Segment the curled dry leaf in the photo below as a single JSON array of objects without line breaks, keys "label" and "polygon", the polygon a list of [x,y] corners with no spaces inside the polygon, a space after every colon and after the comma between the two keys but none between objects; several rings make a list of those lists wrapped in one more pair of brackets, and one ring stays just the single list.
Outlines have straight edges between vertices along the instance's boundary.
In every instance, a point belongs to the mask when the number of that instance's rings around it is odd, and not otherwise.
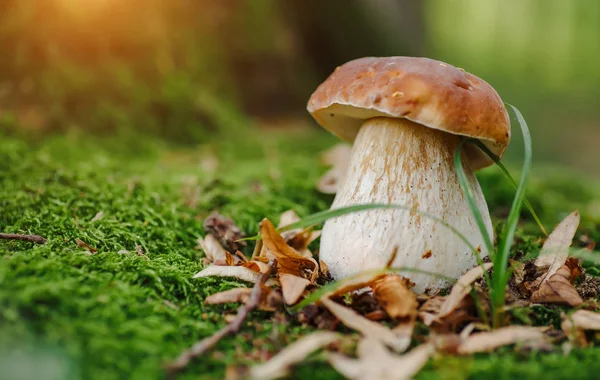
[{"label": "curled dry leaf", "polygon": [[243,263],[242,266],[251,270],[261,273],[265,273],[269,268],[268,264],[262,261],[257,260],[253,260],[246,263]]},{"label": "curled dry leaf", "polygon": [[[193,276],[193,278],[212,277],[214,276],[219,277],[230,277],[238,279],[244,281],[248,282],[255,283],[259,281],[261,277],[261,273],[252,270],[241,266],[222,266],[212,265],[207,267]],[[268,279],[266,283],[267,286],[272,286],[270,285],[278,283],[272,279]]]},{"label": "curled dry leaf", "polygon": [[546,338],[542,328],[523,326],[510,326],[487,332],[478,333],[471,335],[460,344],[458,348],[458,353],[463,354],[471,354],[492,351],[502,346],[523,342],[531,343],[544,341]]},{"label": "curled dry leaf", "polygon": [[267,250],[266,254],[274,257],[277,261],[277,267],[278,273],[286,273],[295,275],[304,278],[308,278],[314,284],[319,273],[317,262],[312,258],[303,257],[296,251],[286,243],[282,236],[276,231],[274,225],[268,219],[264,219],[260,224],[260,229],[263,243]]},{"label": "curled dry leaf", "polygon": [[310,281],[304,278],[293,275],[288,273],[284,273],[279,275],[279,279],[284,300],[287,305],[292,305],[298,302],[308,285],[310,285]]},{"label": "curled dry leaf", "polygon": [[320,300],[328,310],[346,326],[361,333],[363,336],[379,340],[397,352],[404,352],[409,346],[411,341],[412,331],[412,326],[401,326],[396,329],[390,329],[378,323],[372,321],[360,315],[353,310],[337,303],[326,297]]},{"label": "curled dry leaf", "polygon": [[455,310],[466,296],[471,292],[473,283],[483,275],[485,271],[489,270],[494,265],[491,263],[486,263],[482,266],[478,266],[470,270],[457,280],[450,293],[441,307],[438,317],[442,318],[447,316]]},{"label": "curled dry leaf", "polygon": [[535,303],[556,304],[568,304],[572,306],[579,306],[584,302],[572,283],[581,273],[578,260],[574,258],[569,258],[566,263],[559,268],[550,278],[542,282],[540,288],[531,296],[531,301]]},{"label": "curled dry leaf", "polygon": [[352,379],[363,379],[396,380],[410,379],[420,371],[435,351],[434,347],[430,344],[424,344],[412,350],[404,355],[396,355],[392,353],[377,339],[366,337],[359,342],[357,350],[358,359],[353,359],[341,354],[331,352],[328,356],[329,363],[341,374],[347,378]]},{"label": "curled dry leaf", "polygon": [[407,321],[414,321],[417,315],[418,303],[415,293],[410,290],[412,286],[410,280],[399,275],[393,274],[384,277],[376,281],[372,286],[375,297],[391,318]]},{"label": "curled dry leaf", "polygon": [[216,212],[212,212],[203,222],[203,229],[209,234],[214,235],[223,247],[232,252],[235,252],[248,244],[244,241],[237,241],[245,236],[244,235],[239,227],[234,222],[231,218],[226,217]]},{"label": "curled dry leaf", "polygon": [[322,158],[323,163],[332,167],[329,171],[324,174],[318,182],[316,187],[320,192],[328,194],[335,194],[343,180],[351,157],[351,147],[346,144],[339,144],[323,153]]},{"label": "curled dry leaf", "polygon": [[544,275],[539,277],[532,285],[533,290],[541,287],[542,283],[549,280],[565,263],[568,257],[570,247],[580,222],[580,214],[576,211],[565,218],[553,231],[545,242],[535,263],[536,267],[548,267],[547,271]]},{"label": "curled dry leaf", "polygon": [[[310,227],[305,229],[299,228],[294,229],[283,232],[281,235],[287,244],[293,248],[302,256],[312,258],[312,253],[307,249],[308,245],[318,238],[322,231],[313,231],[313,227]],[[289,210],[281,214],[278,229],[300,221],[299,217],[293,210]]]},{"label": "curled dry leaf", "polygon": [[210,234],[207,234],[205,238],[198,237],[197,241],[204,252],[207,259],[211,262],[227,262],[227,255],[226,251],[217,239],[217,238]]},{"label": "curled dry leaf", "polygon": [[301,338],[288,346],[268,361],[262,364],[257,365],[251,368],[249,372],[249,377],[253,379],[273,379],[283,377],[289,374],[290,367],[302,361],[313,352],[334,342],[339,339],[339,335],[332,332],[321,331],[310,334]]}]

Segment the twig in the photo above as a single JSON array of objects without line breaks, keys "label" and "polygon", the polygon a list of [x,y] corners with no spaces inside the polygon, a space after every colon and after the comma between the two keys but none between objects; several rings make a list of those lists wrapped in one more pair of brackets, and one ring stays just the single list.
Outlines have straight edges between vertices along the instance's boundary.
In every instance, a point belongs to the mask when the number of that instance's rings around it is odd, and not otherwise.
[{"label": "twig", "polygon": [[271,260],[268,265],[268,270],[264,272],[258,282],[254,285],[248,302],[239,308],[236,316],[232,322],[211,336],[201,340],[185,351],[174,361],[166,367],[171,376],[186,367],[191,360],[200,356],[215,346],[220,340],[228,335],[233,334],[238,332],[249,313],[257,307],[260,303],[264,284],[268,279],[275,265],[275,260]]},{"label": "twig", "polygon": [[47,242],[47,241],[44,237],[37,235],[26,235],[18,234],[0,233],[0,239],[18,240],[31,242],[39,244],[43,244]]}]

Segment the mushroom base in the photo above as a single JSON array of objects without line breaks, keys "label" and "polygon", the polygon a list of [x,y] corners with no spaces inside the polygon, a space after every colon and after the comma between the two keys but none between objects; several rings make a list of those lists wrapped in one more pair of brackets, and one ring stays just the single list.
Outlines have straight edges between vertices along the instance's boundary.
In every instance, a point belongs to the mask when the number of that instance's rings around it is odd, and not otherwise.
[{"label": "mushroom base", "polygon": [[[407,120],[381,117],[365,120],[355,140],[348,171],[332,205],[332,209],[352,205],[374,203],[397,204],[409,206],[412,210],[394,209],[376,209],[354,213],[331,219],[326,222],[321,236],[320,257],[327,265],[333,277],[339,279],[369,269],[383,268],[390,259],[393,251],[397,248],[397,255],[391,266],[398,268],[415,268],[456,278],[477,264],[476,255],[464,242],[445,226],[416,212],[417,209],[437,216],[466,236],[473,246],[481,249],[480,258],[487,255],[483,239],[460,187],[454,167],[453,157],[460,141],[458,136],[431,129]],[[433,276],[411,272],[402,273],[414,282],[416,292],[432,292],[448,285],[447,281]],[[486,202],[475,176],[464,158],[464,167],[476,200],[488,230],[492,235],[492,226]]]}]

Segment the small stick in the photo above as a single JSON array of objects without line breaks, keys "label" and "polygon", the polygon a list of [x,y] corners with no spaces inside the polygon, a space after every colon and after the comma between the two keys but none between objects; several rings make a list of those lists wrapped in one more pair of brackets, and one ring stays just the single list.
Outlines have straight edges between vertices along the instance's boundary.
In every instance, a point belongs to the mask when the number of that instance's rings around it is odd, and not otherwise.
[{"label": "small stick", "polygon": [[0,239],[17,240],[26,241],[35,243],[39,244],[43,244],[47,242],[47,241],[44,237],[37,235],[26,235],[18,234],[0,233]]},{"label": "small stick", "polygon": [[275,265],[275,260],[271,260],[267,271],[263,273],[260,279],[254,286],[250,295],[249,301],[240,307],[234,320],[211,336],[201,340],[185,351],[173,362],[167,366],[168,372],[172,375],[186,367],[191,360],[200,356],[211,349],[223,338],[228,335],[237,333],[240,329],[244,321],[250,312],[256,308],[260,304],[262,293],[262,288],[269,277]]}]

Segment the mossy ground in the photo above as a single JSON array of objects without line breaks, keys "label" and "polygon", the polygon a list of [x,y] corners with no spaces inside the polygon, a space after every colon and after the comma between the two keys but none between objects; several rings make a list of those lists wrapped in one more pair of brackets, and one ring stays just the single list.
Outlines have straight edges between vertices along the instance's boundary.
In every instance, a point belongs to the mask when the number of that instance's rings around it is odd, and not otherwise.
[{"label": "mossy ground", "polygon": [[[31,142],[0,132],[0,231],[39,234],[49,239],[46,245],[0,240],[0,379],[157,379],[165,376],[161,366],[199,339],[213,333],[224,324],[223,315],[236,309],[236,305],[203,306],[203,299],[211,293],[241,285],[233,280],[191,278],[202,267],[196,239],[202,233],[202,220],[213,209],[233,218],[247,234],[256,234],[259,221],[266,216],[277,222],[279,213],[292,208],[301,216],[327,208],[333,198],[317,193],[313,185],[325,169],[320,166],[318,153],[336,141],[319,131],[303,132],[267,132],[245,139],[222,140],[193,150],[174,149],[145,138],[118,137],[97,139],[76,133]],[[440,357],[431,361],[418,377],[425,379],[444,378],[593,378],[600,370],[600,348],[587,348],[564,356],[561,352],[518,354],[508,349],[489,355],[462,358]],[[254,312],[237,336],[224,339],[214,351],[193,362],[180,378],[222,378],[226,364],[251,363],[261,349],[272,353],[310,330],[297,324],[277,322],[270,313]],[[575,207],[583,212],[582,230],[598,241],[600,234],[596,190],[583,178],[534,175],[530,198],[549,228]],[[480,179],[492,211],[499,221],[511,202],[512,189],[495,169],[482,172]],[[317,355],[296,369],[295,377],[340,378]],[[539,249],[539,231],[527,220],[520,229],[517,248],[533,256]],[[547,308],[524,312],[540,324],[555,321],[560,310]],[[210,173],[201,167],[209,154],[218,157],[217,171]],[[75,244],[76,237],[99,250],[91,256]],[[139,244],[148,258],[138,255],[135,246]],[[100,210],[105,214],[100,220],[91,221]]]}]

